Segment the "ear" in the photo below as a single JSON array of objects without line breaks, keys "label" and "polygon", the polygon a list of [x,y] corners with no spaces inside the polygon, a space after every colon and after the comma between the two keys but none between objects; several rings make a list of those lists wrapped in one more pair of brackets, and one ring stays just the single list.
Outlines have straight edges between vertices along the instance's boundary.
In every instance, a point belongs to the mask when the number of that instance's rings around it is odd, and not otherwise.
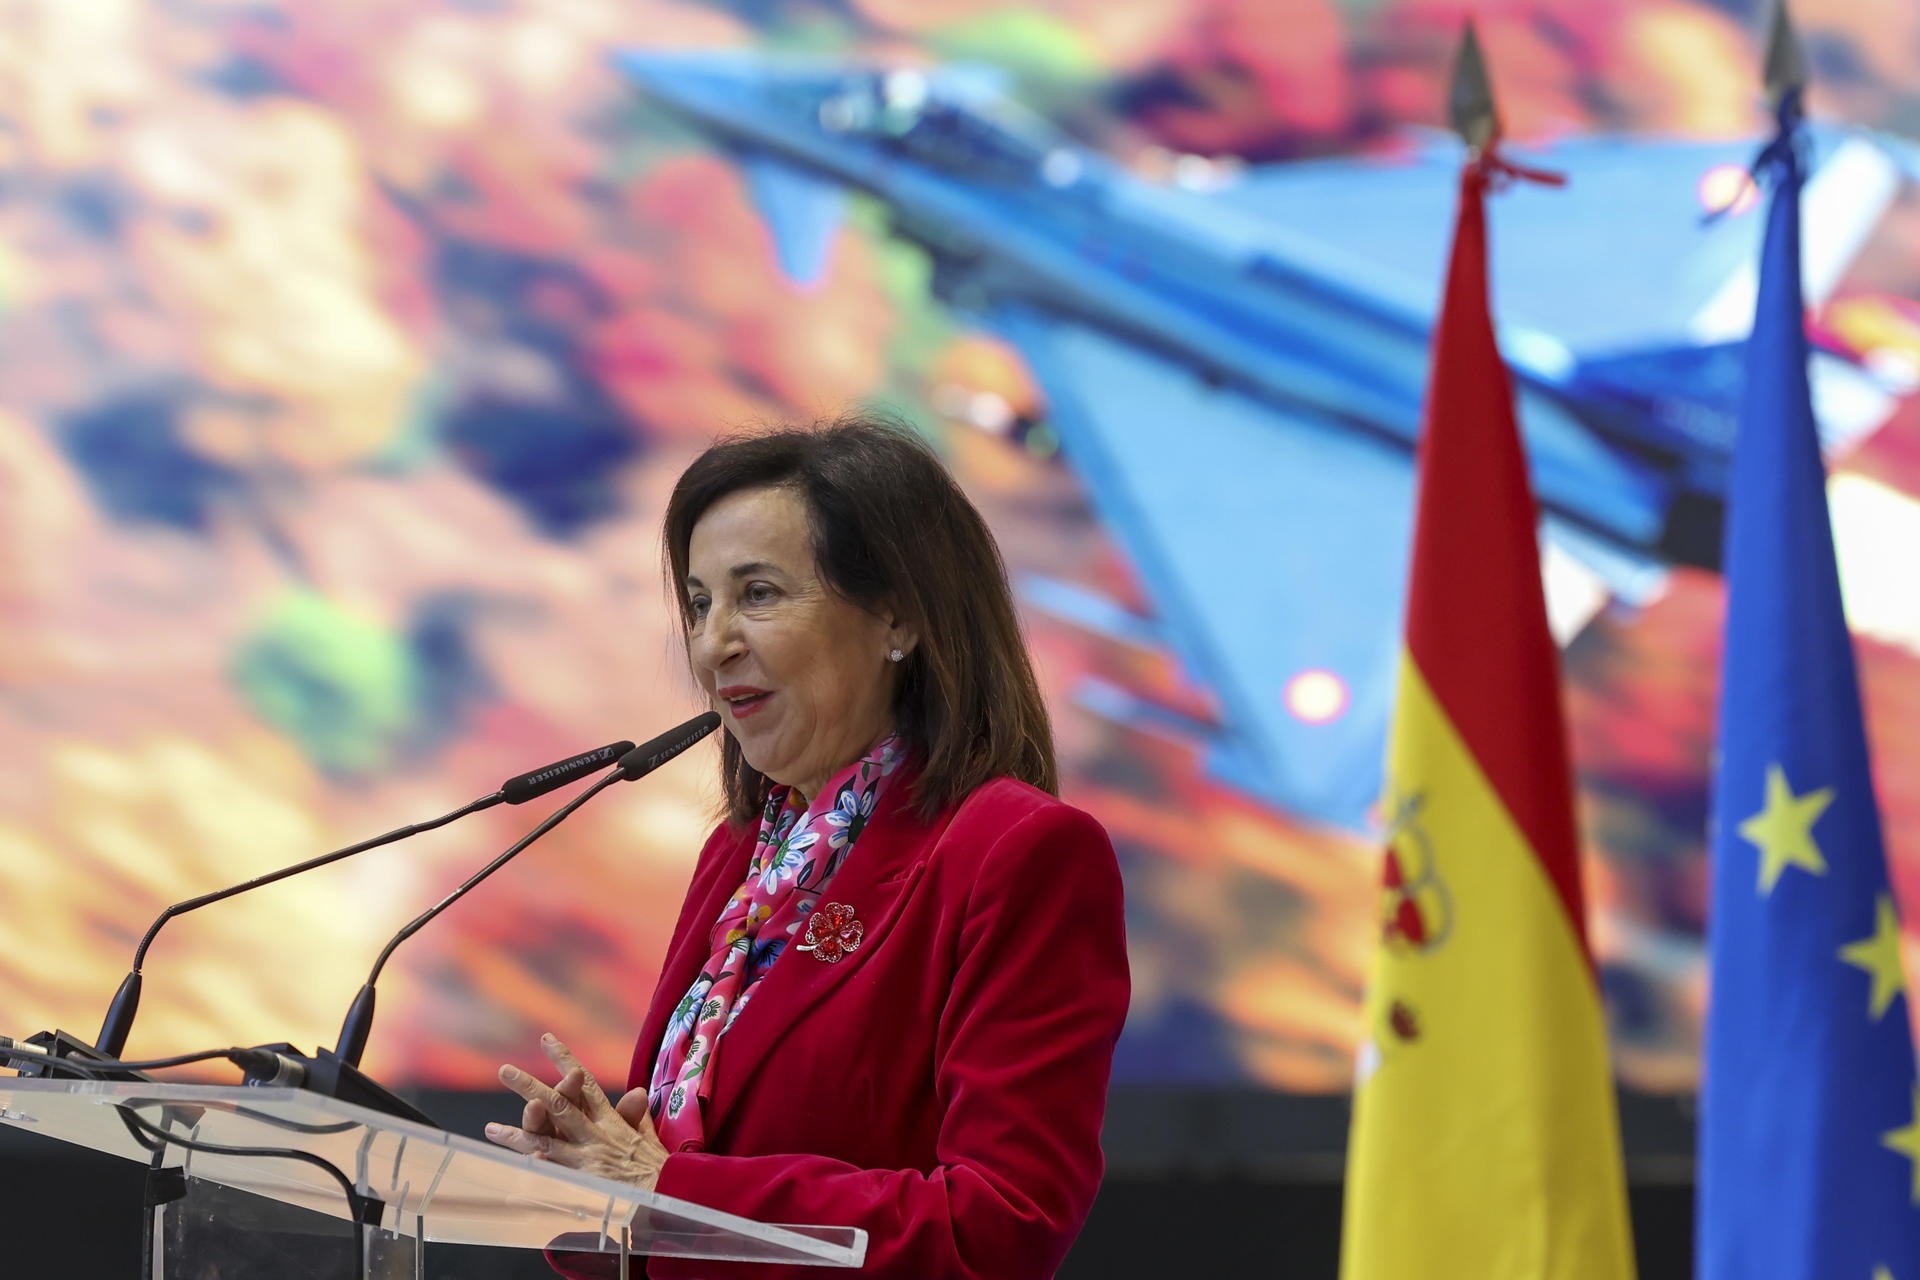
[{"label": "ear", "polygon": [[889,600],[877,611],[877,615],[884,624],[886,629],[883,638],[888,650],[897,648],[904,654],[911,654],[917,646],[920,634],[917,629],[902,622],[898,611]]}]

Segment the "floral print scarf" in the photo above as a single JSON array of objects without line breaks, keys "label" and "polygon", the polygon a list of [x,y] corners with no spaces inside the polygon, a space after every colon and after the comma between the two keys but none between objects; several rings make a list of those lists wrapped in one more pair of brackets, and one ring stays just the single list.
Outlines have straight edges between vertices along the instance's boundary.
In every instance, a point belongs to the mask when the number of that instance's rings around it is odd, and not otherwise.
[{"label": "floral print scarf", "polygon": [[897,736],[889,734],[858,761],[834,777],[809,806],[788,786],[772,786],[762,815],[746,880],[729,900],[711,931],[712,956],[673,1012],[657,1055],[649,1086],[650,1114],[668,1152],[703,1149],[705,1139],[703,1113],[711,1096],[715,1055],[722,1037],[748,1005],[754,989],[809,918],[906,754]]}]

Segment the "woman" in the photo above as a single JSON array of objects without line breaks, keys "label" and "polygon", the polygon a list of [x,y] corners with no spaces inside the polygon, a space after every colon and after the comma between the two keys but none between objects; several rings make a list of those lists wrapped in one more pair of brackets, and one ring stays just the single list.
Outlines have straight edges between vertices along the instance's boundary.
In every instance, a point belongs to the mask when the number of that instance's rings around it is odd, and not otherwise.
[{"label": "woman", "polygon": [[[488,1136],[508,1147],[763,1222],[857,1226],[869,1232],[866,1272],[902,1278],[1051,1276],[1083,1223],[1103,1171],[1099,1135],[1111,1057],[1129,999],[1119,873],[1107,836],[1089,816],[1059,801],[1051,734],[991,533],[932,453],[905,431],[853,419],[822,428],[733,439],[710,448],[681,476],[665,513],[665,555],[696,679],[725,722],[720,758],[727,817],[702,849],[618,1107],[551,1035],[542,1046],[563,1075],[557,1091],[509,1065],[501,1080],[527,1100],[521,1127],[489,1126]],[[813,1274],[796,1268],[651,1258],[650,1277]]]}]

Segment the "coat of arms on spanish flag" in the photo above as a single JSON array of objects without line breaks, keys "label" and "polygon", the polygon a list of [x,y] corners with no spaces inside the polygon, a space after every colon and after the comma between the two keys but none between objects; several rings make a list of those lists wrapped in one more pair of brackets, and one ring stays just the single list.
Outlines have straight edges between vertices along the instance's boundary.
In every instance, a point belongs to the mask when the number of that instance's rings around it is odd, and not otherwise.
[{"label": "coat of arms on spanish flag", "polygon": [[1397,703],[1388,756],[1380,939],[1368,992],[1348,1156],[1341,1273],[1345,1280],[1569,1280],[1631,1277],[1634,1264],[1601,996],[1588,949],[1556,651],[1548,629],[1531,494],[1506,371],[1496,345],[1488,304],[1484,191],[1514,173],[1493,154],[1489,133],[1466,165],[1447,285],[1435,345],[1420,457],[1419,505]]}]

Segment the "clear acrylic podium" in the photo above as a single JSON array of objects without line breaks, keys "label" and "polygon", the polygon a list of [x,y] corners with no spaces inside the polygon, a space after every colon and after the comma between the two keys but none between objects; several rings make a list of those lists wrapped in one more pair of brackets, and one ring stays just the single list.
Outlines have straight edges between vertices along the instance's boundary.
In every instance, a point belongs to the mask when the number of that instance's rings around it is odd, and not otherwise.
[{"label": "clear acrylic podium", "polygon": [[425,1245],[434,1242],[602,1254],[590,1269],[609,1276],[639,1275],[638,1254],[858,1268],[864,1260],[867,1234],[857,1228],[760,1223],[532,1159],[497,1146],[302,1090],[0,1077],[0,1123],[148,1165],[146,1274],[167,1280],[257,1275],[394,1280],[423,1276]]}]

